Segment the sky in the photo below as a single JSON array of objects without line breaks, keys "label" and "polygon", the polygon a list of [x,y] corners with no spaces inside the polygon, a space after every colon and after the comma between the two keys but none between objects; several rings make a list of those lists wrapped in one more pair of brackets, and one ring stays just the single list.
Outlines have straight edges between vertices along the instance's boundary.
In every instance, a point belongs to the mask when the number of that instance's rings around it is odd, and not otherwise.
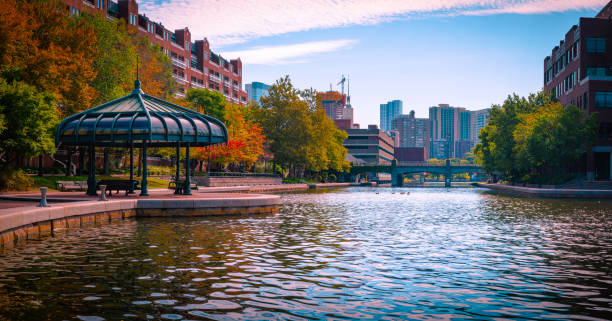
[{"label": "sky", "polygon": [[543,60],[581,17],[593,17],[609,0],[323,0],[139,0],[139,11],[170,29],[189,28],[193,40],[207,37],[213,50],[227,59],[240,58],[243,64],[243,84],[258,81],[270,84],[288,74],[295,87],[328,91],[331,83],[334,90],[341,90],[337,84],[343,74],[350,79],[350,94],[356,122],[363,126],[379,123],[379,104],[396,99],[403,100],[403,113],[414,110],[417,117],[427,117],[429,107],[444,103],[473,110],[487,108],[494,104],[501,104],[509,94],[516,93],[523,96],[541,89],[543,85]]}]

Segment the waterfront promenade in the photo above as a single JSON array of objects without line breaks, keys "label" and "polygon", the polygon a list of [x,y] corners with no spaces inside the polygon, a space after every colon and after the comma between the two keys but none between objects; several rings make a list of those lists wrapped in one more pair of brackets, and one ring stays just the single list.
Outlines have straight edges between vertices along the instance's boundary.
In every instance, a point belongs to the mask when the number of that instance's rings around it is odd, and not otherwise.
[{"label": "waterfront promenade", "polygon": [[36,191],[11,193],[0,195],[0,248],[12,247],[19,242],[51,235],[55,229],[78,228],[90,225],[96,225],[134,217],[165,217],[227,215],[244,215],[272,213],[278,210],[280,199],[277,195],[252,193],[257,192],[301,191],[312,189],[348,187],[351,183],[322,183],[318,184],[296,184],[222,187],[202,187],[191,195],[175,195],[171,189],[151,189],[149,197],[141,197],[136,194],[125,195],[121,193],[111,195],[107,201],[99,201],[99,196],[89,196],[81,192],[48,192],[47,197],[50,207],[38,207],[40,200],[40,193]]},{"label": "waterfront promenade", "polygon": [[520,186],[516,186],[504,184],[474,183],[474,186],[485,188],[507,194],[517,196],[539,197],[548,198],[586,199],[612,199],[612,189],[599,189],[577,188],[544,188]]}]

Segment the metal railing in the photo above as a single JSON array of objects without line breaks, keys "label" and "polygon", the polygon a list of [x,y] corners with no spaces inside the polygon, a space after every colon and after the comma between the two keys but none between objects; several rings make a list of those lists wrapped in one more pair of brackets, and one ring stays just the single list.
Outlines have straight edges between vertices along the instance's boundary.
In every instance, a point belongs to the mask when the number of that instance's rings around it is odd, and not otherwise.
[{"label": "metal railing", "polygon": [[179,59],[173,57],[171,58],[172,62],[172,63],[181,68],[184,69],[186,68],[186,63],[184,61],[180,61]]},{"label": "metal railing", "polygon": [[192,82],[190,83],[192,87],[203,89],[207,88],[202,84],[200,84],[196,82]]},{"label": "metal railing", "polygon": [[276,174],[262,173],[256,173],[234,172],[195,172],[194,174],[197,176],[221,177],[268,177],[275,178],[280,177],[280,176]]}]

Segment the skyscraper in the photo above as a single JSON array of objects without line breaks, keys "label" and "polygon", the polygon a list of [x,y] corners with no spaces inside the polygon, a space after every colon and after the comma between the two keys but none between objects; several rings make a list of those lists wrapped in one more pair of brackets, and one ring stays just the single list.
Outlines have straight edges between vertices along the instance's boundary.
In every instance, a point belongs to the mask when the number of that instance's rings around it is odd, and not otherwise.
[{"label": "skyscraper", "polygon": [[480,142],[479,135],[481,129],[487,125],[490,113],[490,108],[480,109],[482,110],[471,111],[471,123],[472,131],[471,136],[472,141],[476,144]]},{"label": "skyscraper", "polygon": [[425,150],[425,154],[428,155],[429,145],[429,119],[425,118],[415,118],[415,114],[413,110],[407,115],[399,115],[392,120],[392,129],[399,132],[399,145],[396,147],[423,147]]},{"label": "skyscraper", "polygon": [[438,106],[430,107],[429,111],[430,133],[430,158],[444,159],[454,157],[462,157],[464,153],[470,149],[471,127],[471,113],[462,107],[452,107],[447,104],[439,104]]},{"label": "skyscraper", "polygon": [[395,100],[387,102],[386,104],[380,104],[380,130],[387,131],[392,129],[392,120],[396,117],[402,114],[403,104],[401,100]]},{"label": "skyscraper", "polygon": [[263,96],[267,96],[268,92],[268,89],[272,86],[259,82],[252,82],[251,84],[247,84],[245,85],[245,89],[247,94],[247,98],[250,102],[250,100],[254,100],[258,103],[260,103],[260,98]]}]

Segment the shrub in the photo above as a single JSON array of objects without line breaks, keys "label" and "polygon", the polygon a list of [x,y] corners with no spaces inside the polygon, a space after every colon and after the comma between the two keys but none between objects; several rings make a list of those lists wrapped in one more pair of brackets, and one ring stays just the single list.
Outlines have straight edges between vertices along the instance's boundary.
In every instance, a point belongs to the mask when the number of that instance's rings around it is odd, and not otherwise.
[{"label": "shrub", "polygon": [[15,170],[13,169],[8,169],[0,173],[0,190],[5,191],[16,191],[27,190],[33,186],[34,184],[33,180],[28,176],[26,172],[20,169]]}]

